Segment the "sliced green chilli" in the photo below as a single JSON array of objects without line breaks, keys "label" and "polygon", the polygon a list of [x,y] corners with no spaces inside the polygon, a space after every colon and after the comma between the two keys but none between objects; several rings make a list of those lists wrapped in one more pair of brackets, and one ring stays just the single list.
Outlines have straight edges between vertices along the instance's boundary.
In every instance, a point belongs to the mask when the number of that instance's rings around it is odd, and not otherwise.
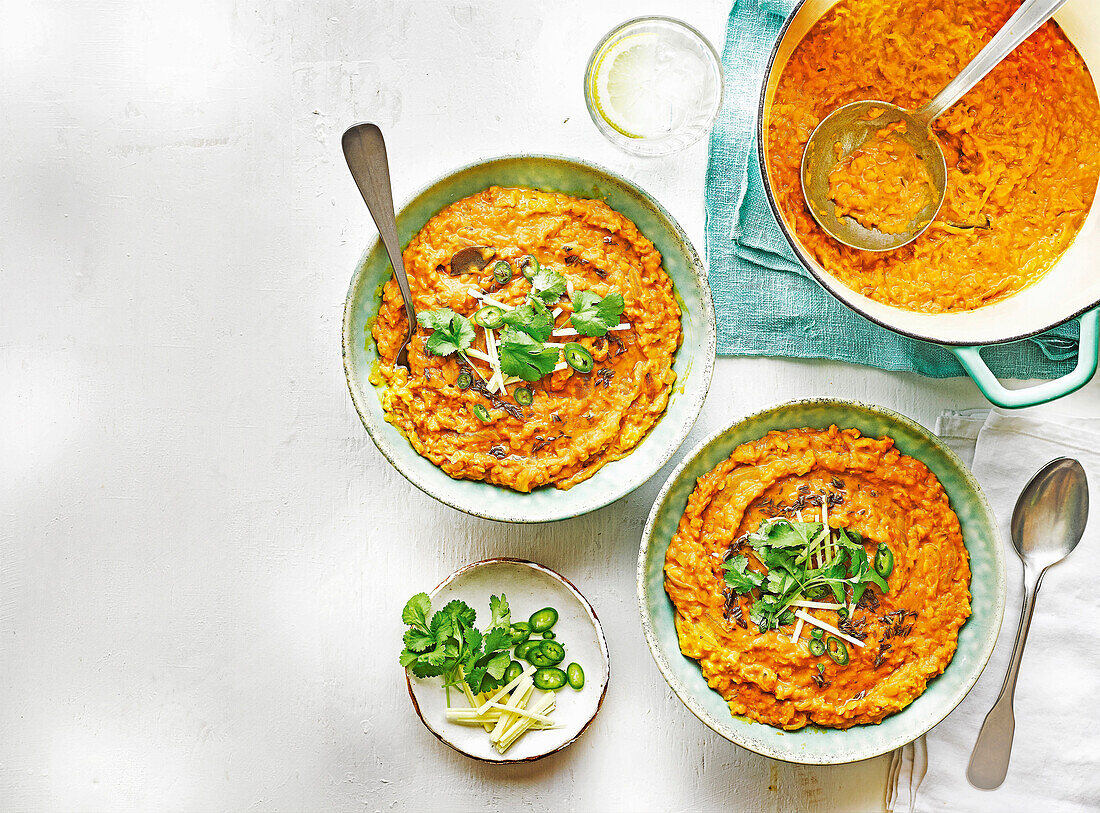
[{"label": "sliced green chilli", "polygon": [[517,265],[524,277],[529,280],[533,279],[540,269],[539,261],[532,255],[524,255],[517,259]]},{"label": "sliced green chilli", "polygon": [[553,640],[544,640],[540,643],[540,651],[543,657],[553,665],[559,664],[564,660],[565,654],[565,649],[561,644]]},{"label": "sliced green chilli", "polygon": [[825,642],[826,652],[833,661],[840,665],[847,665],[849,661],[849,654],[846,645],[837,637],[831,635],[826,637]]},{"label": "sliced green chilli", "polygon": [[545,640],[552,640],[556,638],[556,634],[551,630],[547,630],[540,635]]},{"label": "sliced green chilli", "polygon": [[809,642],[809,650],[811,654],[816,657],[824,655],[826,651],[826,646],[824,641],[820,638],[812,638]]},{"label": "sliced green chilli", "polygon": [[527,660],[533,665],[540,668],[553,667],[556,663],[544,655],[540,647],[536,646],[527,651]]},{"label": "sliced green chilli", "polygon": [[500,328],[504,323],[504,310],[497,306],[491,305],[487,305],[482,307],[472,315],[472,321],[476,324],[485,328],[494,329]]},{"label": "sliced green chilli", "polygon": [[510,264],[504,260],[500,260],[493,265],[493,275],[496,282],[501,285],[508,283],[513,278],[513,270]]},{"label": "sliced green chilli", "polygon": [[542,633],[552,628],[557,621],[559,616],[557,610],[551,607],[546,607],[532,614],[529,621],[532,632]]},{"label": "sliced green chilli", "polygon": [[583,688],[585,680],[585,676],[582,668],[579,664],[574,662],[569,664],[566,670],[567,678],[570,687],[575,690],[579,690]]},{"label": "sliced green chilli", "polygon": [[515,660],[512,660],[507,668],[503,677],[504,683],[506,684],[510,683],[522,674],[523,666]]},{"label": "sliced green chilli", "polygon": [[487,408],[483,404],[477,403],[472,406],[471,410],[473,413],[480,421],[488,423],[492,420],[491,416]]},{"label": "sliced green chilli", "polygon": [[510,632],[512,645],[517,647],[529,640],[531,634],[530,625],[526,622],[518,622],[511,625]]},{"label": "sliced green chilli", "polygon": [[472,386],[473,380],[472,374],[466,370],[462,370],[458,375],[455,383],[460,389],[465,390]]},{"label": "sliced green chilli", "polygon": [[563,352],[566,363],[575,370],[581,373],[590,373],[594,366],[594,359],[590,352],[582,345],[576,342],[569,342],[564,345]]},{"label": "sliced green chilli", "polygon": [[533,676],[534,685],[541,690],[556,690],[561,688],[566,685],[568,679],[566,673],[559,668],[553,667],[545,667],[537,669]]},{"label": "sliced green chilli", "polygon": [[513,394],[515,401],[522,406],[528,406],[533,403],[534,395],[531,389],[524,387],[518,387]]},{"label": "sliced green chilli", "polygon": [[820,628],[815,627],[811,630],[810,635],[812,639],[823,639],[824,631]]},{"label": "sliced green chilli", "polygon": [[893,571],[895,562],[893,553],[885,543],[881,543],[877,548],[874,560],[874,568],[879,575],[884,578],[888,577]]},{"label": "sliced green chilli", "polygon": [[538,648],[540,642],[528,640],[516,646],[514,654],[517,659],[527,660],[531,650]]}]

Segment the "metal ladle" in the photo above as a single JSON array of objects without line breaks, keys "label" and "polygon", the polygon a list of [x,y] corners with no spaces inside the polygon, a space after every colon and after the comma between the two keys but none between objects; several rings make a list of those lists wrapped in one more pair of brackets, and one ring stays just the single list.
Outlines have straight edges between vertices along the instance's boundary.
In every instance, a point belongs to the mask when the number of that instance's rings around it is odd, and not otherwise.
[{"label": "metal ladle", "polygon": [[1065,558],[1078,544],[1083,534],[1088,516],[1089,498],[1085,472],[1078,460],[1059,458],[1045,465],[1026,485],[1015,506],[1011,523],[1012,542],[1023,564],[1024,594],[1020,620],[1007,674],[997,700],[987,715],[973,749],[967,772],[968,781],[977,788],[991,790],[1000,786],[1005,778],[1010,760],[1014,729],[1013,701],[1017,677],[1038,591],[1047,568]]},{"label": "metal ladle", "polygon": [[395,363],[409,369],[408,345],[416,328],[416,320],[411,293],[398,240],[386,149],[381,130],[373,123],[360,123],[349,128],[342,136],[342,147],[348,166],[375,223],[382,243],[389,258],[403,299],[407,321],[407,330],[396,356]]},{"label": "metal ladle", "polygon": [[[820,122],[811,134],[804,151],[801,168],[804,196],[813,217],[831,237],[856,249],[882,251],[895,249],[915,239],[929,227],[942,206],[946,192],[947,170],[943,153],[930,124],[958,101],[1030,35],[1054,15],[1068,0],[1026,0],[967,66],[930,101],[918,110],[912,111],[888,102],[872,100],[857,101],[841,106]],[[912,219],[904,231],[892,234],[865,227],[849,216],[837,217],[829,192],[829,174],[841,159],[865,143],[877,131],[899,121],[905,122],[904,131],[896,134],[911,145],[931,176],[933,187],[927,203]],[[834,145],[840,143],[842,150],[840,157],[834,154]]]}]

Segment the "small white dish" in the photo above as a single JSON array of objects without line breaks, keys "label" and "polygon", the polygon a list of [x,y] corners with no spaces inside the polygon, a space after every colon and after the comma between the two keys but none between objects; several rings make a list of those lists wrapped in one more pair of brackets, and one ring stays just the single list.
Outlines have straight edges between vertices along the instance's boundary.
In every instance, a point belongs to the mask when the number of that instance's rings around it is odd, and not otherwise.
[{"label": "small white dish", "polygon": [[[446,698],[440,677],[421,679],[405,673],[413,706],[423,723],[441,742],[466,755],[485,762],[512,763],[534,761],[562,749],[577,739],[593,720],[601,707],[609,679],[609,655],[602,627],[590,604],[570,582],[552,570],[531,561],[509,558],[494,558],[466,565],[448,577],[430,595],[433,613],[455,599],[462,600],[477,611],[479,629],[489,617],[489,597],[504,593],[510,606],[513,622],[526,621],[531,614],[548,606],[558,610],[559,618],[553,628],[557,641],[566,647],[566,657],[561,667],[573,662],[580,664],[585,674],[585,684],[579,692],[567,686],[557,691],[554,715],[558,728],[528,731],[503,754],[498,753],[483,728],[458,725],[446,722]],[[464,706],[461,691],[451,690],[452,703]]]}]

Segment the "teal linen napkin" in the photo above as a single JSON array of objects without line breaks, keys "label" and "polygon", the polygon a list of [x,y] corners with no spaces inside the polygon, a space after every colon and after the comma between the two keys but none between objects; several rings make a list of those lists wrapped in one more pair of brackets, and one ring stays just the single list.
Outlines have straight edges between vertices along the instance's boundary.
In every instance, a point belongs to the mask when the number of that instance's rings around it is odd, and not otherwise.
[{"label": "teal linen napkin", "polygon": [[[730,15],[723,57],[727,95],[711,136],[706,188],[706,230],[710,280],[718,322],[718,353],[724,355],[759,355],[833,359],[898,371],[912,371],[936,378],[965,375],[954,356],[940,347],[904,337],[865,320],[832,297],[800,265],[769,209],[756,156],[755,122],[759,94],[768,60],[785,18],[792,12],[798,0],[736,0]],[[1075,363],[1079,325],[1075,320],[1042,336],[984,350],[982,355],[997,376],[1011,378],[1053,378],[1069,372]]]}]

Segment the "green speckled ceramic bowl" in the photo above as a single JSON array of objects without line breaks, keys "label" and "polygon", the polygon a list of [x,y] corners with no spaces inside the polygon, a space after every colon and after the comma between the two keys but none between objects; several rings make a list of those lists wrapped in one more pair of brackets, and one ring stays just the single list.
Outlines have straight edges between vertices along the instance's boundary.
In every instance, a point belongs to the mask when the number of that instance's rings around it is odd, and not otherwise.
[{"label": "green speckled ceramic bowl", "polygon": [[343,328],[343,358],[350,394],[364,425],[382,454],[412,483],[441,502],[473,515],[507,522],[545,522],[577,516],[609,504],[643,484],[667,462],[686,437],[700,411],[711,381],[716,345],[716,327],[711,295],[702,263],[683,230],[655,200],[634,185],[607,170],[578,160],[549,156],[508,156],[480,162],[450,173],[415,195],[397,216],[398,235],[403,247],[434,214],[449,204],[494,185],[531,188],[602,200],[634,222],[662,254],[665,269],[673,282],[682,311],[683,342],[673,366],[678,376],[665,414],[629,456],[603,466],[594,476],[566,491],[546,486],[526,495],[482,482],[453,479],[420,455],[397,429],[385,421],[377,389],[368,380],[378,354],[368,328],[381,303],[381,285],[393,274],[381,245],[376,239],[356,268],[346,300]]},{"label": "green speckled ceramic bowl", "polygon": [[[676,694],[700,720],[727,739],[764,756],[804,764],[837,764],[857,761],[884,754],[919,737],[945,718],[961,701],[979,677],[993,649],[1001,625],[1006,593],[1004,550],[996,519],[978,483],[955,453],[925,428],[903,416],[882,408],[838,400],[806,400],[780,405],[744,418],[700,444],[674,472],[658,496],[644,531],[638,562],[638,592],[645,635],[657,665]],[[664,588],[663,568],[666,551],[697,480],[727,458],[738,445],[761,437],[769,431],[806,427],[825,429],[833,423],[842,428],[855,428],[868,437],[891,436],[900,451],[923,462],[939,478],[961,523],[971,567],[972,616],[961,629],[958,650],[943,674],[931,681],[924,693],[905,709],[876,725],[861,725],[843,731],[813,727],[788,732],[741,717],[732,716],[724,699],[708,686],[697,663],[681,654],[674,622],[674,608]]]}]

